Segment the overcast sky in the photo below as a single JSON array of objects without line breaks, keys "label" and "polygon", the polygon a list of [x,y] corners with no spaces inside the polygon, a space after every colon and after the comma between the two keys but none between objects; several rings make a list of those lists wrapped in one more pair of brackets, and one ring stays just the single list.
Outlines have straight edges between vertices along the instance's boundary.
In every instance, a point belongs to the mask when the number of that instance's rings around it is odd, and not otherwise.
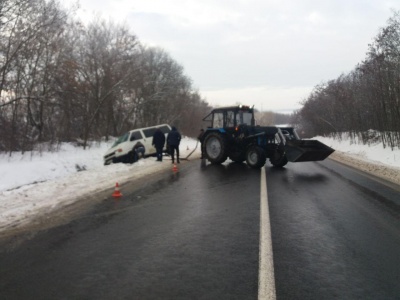
[{"label": "overcast sky", "polygon": [[306,98],[317,84],[330,80],[350,71],[365,58],[369,44],[393,14],[393,10],[400,10],[400,0],[213,0],[80,0],[80,18],[92,19],[95,12],[104,18],[127,23],[144,45],[162,47],[185,69],[185,73],[193,80],[193,85],[211,105],[234,105],[238,103],[252,105],[259,109],[280,112],[290,112],[301,107],[300,102]]}]

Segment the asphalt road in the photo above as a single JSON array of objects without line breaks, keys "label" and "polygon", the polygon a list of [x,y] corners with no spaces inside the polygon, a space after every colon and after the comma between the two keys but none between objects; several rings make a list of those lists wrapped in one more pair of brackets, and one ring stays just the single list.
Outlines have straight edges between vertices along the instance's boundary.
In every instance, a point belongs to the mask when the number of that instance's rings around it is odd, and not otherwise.
[{"label": "asphalt road", "polygon": [[253,299],[257,298],[258,259],[260,171],[247,168],[246,165],[211,166],[200,168],[200,160],[182,165],[178,173],[169,172],[152,179],[139,189],[127,186],[121,187],[124,196],[119,200],[110,199],[69,224],[42,232],[6,252],[2,251],[0,257],[1,273],[0,294],[7,299]]},{"label": "asphalt road", "polygon": [[388,187],[337,163],[328,160],[320,163],[293,164],[279,172],[267,168],[267,175],[276,285],[278,299],[400,299],[400,193],[398,189]]},{"label": "asphalt road", "polygon": [[[260,171],[251,169],[244,164],[200,165],[200,161],[181,163],[179,172],[164,172],[139,184],[125,184],[121,188],[124,195],[119,201],[110,197],[86,212],[76,216],[67,224],[7,240],[0,241],[0,299],[257,299],[259,267],[260,203]],[[323,162],[290,164],[282,170],[265,166],[272,237],[273,259],[277,299],[400,299],[400,191],[395,187],[389,187],[339,164],[328,160]]]}]

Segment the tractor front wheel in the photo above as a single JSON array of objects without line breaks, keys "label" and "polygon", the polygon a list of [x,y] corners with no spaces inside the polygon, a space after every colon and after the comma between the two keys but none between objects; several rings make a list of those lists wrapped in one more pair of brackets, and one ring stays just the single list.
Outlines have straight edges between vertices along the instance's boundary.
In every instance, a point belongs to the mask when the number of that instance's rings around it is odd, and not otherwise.
[{"label": "tractor front wheel", "polygon": [[213,164],[220,164],[224,162],[227,158],[226,149],[226,137],[221,134],[216,132],[212,132],[206,136],[203,147],[206,158]]},{"label": "tractor front wheel", "polygon": [[265,165],[266,161],[266,156],[265,152],[261,147],[255,146],[250,146],[246,153],[246,161],[249,166],[253,168],[257,168],[258,169]]}]

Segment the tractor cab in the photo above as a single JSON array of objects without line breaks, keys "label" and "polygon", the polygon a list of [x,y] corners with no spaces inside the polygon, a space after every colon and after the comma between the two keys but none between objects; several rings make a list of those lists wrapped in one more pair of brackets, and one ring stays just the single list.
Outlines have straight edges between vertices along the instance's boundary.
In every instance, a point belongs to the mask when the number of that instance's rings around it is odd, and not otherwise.
[{"label": "tractor cab", "polygon": [[207,122],[207,128],[211,128],[218,129],[222,128],[226,129],[231,128],[235,128],[240,125],[254,126],[255,122],[254,115],[254,109],[248,106],[244,106],[240,105],[241,106],[234,106],[230,107],[218,108],[214,109],[211,113],[204,118],[203,119],[204,122]]}]

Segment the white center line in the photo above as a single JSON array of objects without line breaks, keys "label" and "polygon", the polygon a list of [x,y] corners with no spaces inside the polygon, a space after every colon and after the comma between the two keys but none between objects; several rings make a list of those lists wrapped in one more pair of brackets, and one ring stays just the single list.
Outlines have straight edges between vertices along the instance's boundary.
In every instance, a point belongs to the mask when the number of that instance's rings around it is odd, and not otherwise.
[{"label": "white center line", "polygon": [[260,234],[259,257],[259,269],[258,292],[258,299],[276,299],[275,281],[274,274],[273,256],[272,247],[271,233],[269,212],[267,192],[266,172],[265,167],[261,167],[261,179],[260,202]]}]

